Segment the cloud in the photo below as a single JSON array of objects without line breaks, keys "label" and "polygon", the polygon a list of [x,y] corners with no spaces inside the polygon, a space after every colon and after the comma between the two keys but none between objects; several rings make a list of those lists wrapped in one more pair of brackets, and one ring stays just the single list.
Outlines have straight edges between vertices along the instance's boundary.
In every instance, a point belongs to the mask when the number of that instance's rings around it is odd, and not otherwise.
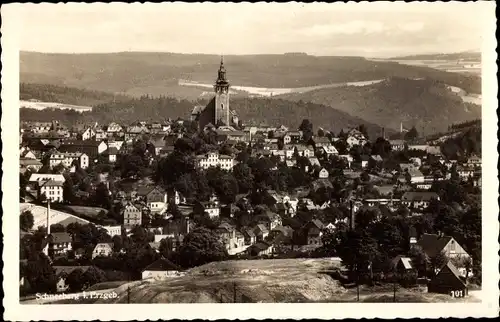
[{"label": "cloud", "polygon": [[307,27],[298,31],[305,36],[328,36],[340,34],[345,34],[350,35],[359,34],[380,33],[384,32],[386,28],[382,22],[376,21],[365,21],[355,20],[350,22],[344,23],[318,24],[311,27]]},{"label": "cloud", "polygon": [[280,53],[292,51],[302,51],[320,55],[334,55],[341,51],[347,55],[360,55],[367,52],[386,54],[389,48],[392,52],[386,55],[396,56],[401,51],[419,53],[425,50],[436,52],[449,51],[453,48],[461,49],[480,48],[481,36],[485,34],[481,12],[484,3],[448,3],[444,4],[424,3],[392,3],[388,5],[381,3],[365,4],[331,4],[321,3],[309,4],[291,3],[229,4],[217,3],[189,4],[181,3],[147,4],[64,4],[24,5],[20,16],[21,32],[20,43],[22,50],[53,52],[106,52],[132,50],[137,51],[156,51],[243,54],[262,53]]},{"label": "cloud", "polygon": [[406,32],[417,32],[423,30],[424,27],[424,23],[422,22],[409,22],[411,23],[407,23],[401,26],[401,29]]}]

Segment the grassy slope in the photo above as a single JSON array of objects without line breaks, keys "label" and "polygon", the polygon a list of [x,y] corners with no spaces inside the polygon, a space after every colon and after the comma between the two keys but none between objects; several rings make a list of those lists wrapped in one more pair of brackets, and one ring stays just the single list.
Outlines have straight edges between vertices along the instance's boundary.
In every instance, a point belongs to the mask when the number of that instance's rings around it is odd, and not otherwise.
[{"label": "grassy slope", "polygon": [[[48,54],[20,52],[20,77],[22,82],[54,84],[110,92],[120,92],[138,96],[143,94],[158,95],[173,95],[184,98],[196,98],[203,90],[178,85],[178,79],[186,79],[213,84],[220,59],[216,55],[156,53],[142,53],[138,52],[105,54]],[[401,65],[393,62],[375,62],[357,57],[324,57],[292,55],[255,55],[251,56],[225,56],[229,79],[232,84],[243,86],[276,87],[301,87],[343,82],[380,79],[394,76],[412,78],[429,77],[465,89],[469,92],[479,93],[481,89],[480,77],[468,76],[435,70],[431,68]]]},{"label": "grassy slope", "polygon": [[481,118],[481,108],[474,105],[463,103],[461,98],[447,90],[443,84],[428,80],[414,80],[398,78],[393,78],[385,82],[362,87],[347,87],[323,89],[302,93],[281,95],[277,97],[289,100],[296,100],[309,101],[330,106],[340,111],[356,116],[385,127],[399,130],[400,122],[407,128],[415,125],[420,132],[425,124],[426,133],[442,131],[446,130],[448,125],[474,119]]}]

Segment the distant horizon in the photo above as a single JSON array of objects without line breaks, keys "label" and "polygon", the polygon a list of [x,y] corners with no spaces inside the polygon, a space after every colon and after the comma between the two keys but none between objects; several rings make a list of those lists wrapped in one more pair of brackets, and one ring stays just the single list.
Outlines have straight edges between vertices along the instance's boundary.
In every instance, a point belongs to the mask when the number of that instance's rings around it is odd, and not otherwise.
[{"label": "distant horizon", "polygon": [[481,54],[481,50],[472,49],[470,50],[443,52],[433,52],[411,53],[399,55],[379,56],[344,55],[320,55],[297,51],[293,52],[271,53],[247,53],[235,54],[191,52],[154,51],[142,50],[119,51],[99,52],[50,52],[30,50],[20,50],[20,53],[28,53],[52,55],[99,55],[122,54],[128,53],[147,54],[161,54],[184,55],[224,56],[224,57],[239,56],[272,56],[291,55],[293,54],[314,57],[342,57],[363,58],[367,59],[372,58],[384,59],[397,58],[401,58],[411,56],[442,55],[465,54]]},{"label": "distant horizon", "polygon": [[445,52],[481,51],[483,37],[488,31],[483,21],[491,7],[486,3],[479,2],[459,3],[403,3],[373,2],[369,3],[254,3],[204,3],[188,4],[184,3],[84,4],[79,3],[57,4],[27,4],[7,6],[4,10],[15,9],[13,17],[19,25],[19,48],[24,51],[47,53],[73,53],[161,52],[184,53],[198,53],[234,55],[282,54],[292,52],[306,52],[312,56],[328,56],[386,58]]}]

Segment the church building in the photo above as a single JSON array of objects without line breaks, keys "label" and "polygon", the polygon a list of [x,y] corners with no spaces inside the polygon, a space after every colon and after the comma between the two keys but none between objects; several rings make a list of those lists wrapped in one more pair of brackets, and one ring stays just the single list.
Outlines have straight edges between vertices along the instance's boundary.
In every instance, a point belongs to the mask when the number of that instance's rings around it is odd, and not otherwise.
[{"label": "church building", "polygon": [[234,111],[231,111],[229,105],[229,97],[230,93],[229,91],[230,85],[227,79],[223,60],[222,57],[218,72],[218,76],[214,85],[214,89],[215,95],[205,107],[201,106],[195,106],[191,115],[191,119],[197,121],[200,129],[201,129],[210,124],[216,127],[225,126],[230,126],[235,123],[237,123],[237,117]]}]

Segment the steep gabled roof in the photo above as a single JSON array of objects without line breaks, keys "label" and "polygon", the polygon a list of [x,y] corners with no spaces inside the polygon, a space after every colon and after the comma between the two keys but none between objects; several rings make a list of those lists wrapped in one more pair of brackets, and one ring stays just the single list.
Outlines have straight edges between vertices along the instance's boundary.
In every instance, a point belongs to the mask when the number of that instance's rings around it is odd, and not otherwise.
[{"label": "steep gabled roof", "polygon": [[432,257],[443,250],[445,246],[449,243],[452,238],[451,236],[440,236],[436,234],[423,234],[420,238],[417,243],[429,257]]},{"label": "steep gabled roof", "polygon": [[55,271],[56,276],[58,276],[64,273],[69,275],[72,272],[78,269],[82,270],[84,272],[88,270],[91,266],[53,266],[53,268]]},{"label": "steep gabled roof", "polygon": [[71,235],[65,232],[60,232],[56,233],[51,233],[51,242],[54,243],[70,243],[72,240]]},{"label": "steep gabled roof", "polygon": [[160,259],[154,262],[145,268],[144,271],[182,271],[182,269],[178,266],[168,260],[164,258],[160,258]]},{"label": "steep gabled roof", "polygon": [[432,199],[438,199],[439,197],[438,193],[433,192],[429,192],[425,191],[427,192],[405,192],[401,198],[402,201],[429,201]]}]

